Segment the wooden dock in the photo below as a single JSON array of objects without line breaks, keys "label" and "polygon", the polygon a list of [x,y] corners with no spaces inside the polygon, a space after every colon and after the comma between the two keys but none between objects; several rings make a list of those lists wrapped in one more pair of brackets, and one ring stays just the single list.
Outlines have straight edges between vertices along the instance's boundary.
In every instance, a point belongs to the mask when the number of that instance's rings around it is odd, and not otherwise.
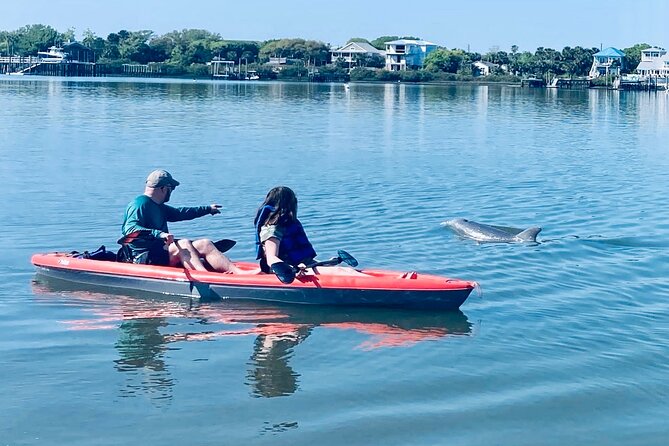
[{"label": "wooden dock", "polygon": [[527,79],[521,79],[521,87],[539,88],[544,87],[547,85],[543,79],[535,78],[529,78]]},{"label": "wooden dock", "polygon": [[10,57],[0,57],[0,73],[6,74],[25,75],[66,76],[96,76],[96,64],[91,62],[85,62],[65,60],[56,62],[46,60],[40,57],[30,56],[25,57],[14,56]]},{"label": "wooden dock", "polygon": [[614,87],[620,90],[633,91],[650,91],[669,90],[669,78],[647,77],[638,77],[622,78],[620,79]]},{"label": "wooden dock", "polygon": [[555,78],[548,86],[549,88],[572,89],[586,89],[590,88],[591,84],[590,79],[577,79],[559,78]]},{"label": "wooden dock", "polygon": [[140,77],[157,77],[161,76],[162,72],[160,64],[123,64],[123,76]]}]

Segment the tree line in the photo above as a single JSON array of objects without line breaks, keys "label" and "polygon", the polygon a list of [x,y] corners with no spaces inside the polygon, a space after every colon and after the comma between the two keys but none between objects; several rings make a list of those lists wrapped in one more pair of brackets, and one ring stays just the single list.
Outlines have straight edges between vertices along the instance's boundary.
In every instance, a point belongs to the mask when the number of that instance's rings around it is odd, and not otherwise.
[{"label": "tree line", "polygon": [[[273,57],[286,58],[292,66],[283,76],[299,76],[308,74],[308,67],[321,67],[320,72],[348,74],[348,66],[341,61],[331,60],[330,45],[323,42],[297,38],[260,41],[225,40],[220,34],[198,29],[186,29],[159,35],[149,30],[132,31],[122,30],[102,37],[89,30],[84,31],[81,43],[94,51],[97,63],[115,65],[126,63],[148,64],[153,63],[162,64],[176,74],[208,74],[206,63],[217,57],[248,65],[268,78],[277,75],[263,65]],[[405,80],[463,79],[473,76],[472,63],[483,60],[497,65],[492,72],[499,77],[556,76],[587,76],[597,48],[566,47],[561,50],[539,47],[534,52],[522,51],[515,45],[508,51],[492,50],[484,54],[457,49],[439,48],[428,55],[422,69],[402,74],[384,72],[382,58],[360,55],[353,64],[358,68],[350,73],[352,79]],[[74,40],[75,32],[72,28],[61,33],[49,25],[26,25],[14,31],[0,31],[0,54],[27,56]],[[623,72],[632,72],[639,62],[641,49],[649,48],[648,44],[639,44],[623,49],[626,55]],[[419,39],[412,36],[382,36],[372,40],[358,37],[350,38],[349,42],[365,42],[379,49],[385,49],[385,42],[402,38]]]}]

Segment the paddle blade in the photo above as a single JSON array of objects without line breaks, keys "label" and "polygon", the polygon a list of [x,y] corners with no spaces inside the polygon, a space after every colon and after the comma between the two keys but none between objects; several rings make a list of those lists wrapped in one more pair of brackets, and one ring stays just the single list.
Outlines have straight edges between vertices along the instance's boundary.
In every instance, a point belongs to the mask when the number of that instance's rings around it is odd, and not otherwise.
[{"label": "paddle blade", "polygon": [[234,240],[226,239],[222,239],[215,242],[214,241],[214,246],[222,253],[223,253],[229,250],[236,245],[236,241]]},{"label": "paddle blade", "polygon": [[338,256],[341,261],[342,262],[352,267],[354,267],[358,266],[358,261],[352,256],[347,252],[343,250],[338,250]]},{"label": "paddle blade", "polygon": [[295,272],[292,266],[285,262],[277,262],[270,266],[271,271],[275,274],[280,281],[285,284],[289,284],[293,282],[295,278]]}]

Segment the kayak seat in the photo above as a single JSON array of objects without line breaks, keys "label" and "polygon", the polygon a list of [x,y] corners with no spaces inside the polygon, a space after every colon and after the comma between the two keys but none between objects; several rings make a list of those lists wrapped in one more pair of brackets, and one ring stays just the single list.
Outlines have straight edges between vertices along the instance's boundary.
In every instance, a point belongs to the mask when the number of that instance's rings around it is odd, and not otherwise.
[{"label": "kayak seat", "polygon": [[107,251],[105,246],[103,245],[99,247],[99,248],[92,252],[86,251],[81,252],[75,251],[70,251],[69,256],[76,258],[83,259],[103,261],[110,261],[117,262],[117,253],[111,251]]}]

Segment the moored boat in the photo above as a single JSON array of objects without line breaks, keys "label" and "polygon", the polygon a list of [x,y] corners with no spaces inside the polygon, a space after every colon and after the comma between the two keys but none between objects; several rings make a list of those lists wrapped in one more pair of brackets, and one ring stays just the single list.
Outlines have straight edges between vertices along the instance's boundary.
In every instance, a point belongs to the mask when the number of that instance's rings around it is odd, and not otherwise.
[{"label": "moored boat", "polygon": [[[379,307],[394,307],[412,309],[428,309],[455,310],[461,306],[476,286],[475,282],[413,272],[407,273],[379,270],[351,270],[350,275],[340,269],[338,274],[327,274],[327,268],[320,268],[318,275],[308,272],[298,276],[291,284],[283,284],[274,274],[229,274],[205,271],[197,271],[178,268],[78,258],[67,253],[34,254],[31,261],[36,267],[38,275],[79,283],[118,289],[126,289],[208,299],[242,299],[297,304]],[[258,269],[255,263],[235,262],[240,269],[250,272]]]}]

